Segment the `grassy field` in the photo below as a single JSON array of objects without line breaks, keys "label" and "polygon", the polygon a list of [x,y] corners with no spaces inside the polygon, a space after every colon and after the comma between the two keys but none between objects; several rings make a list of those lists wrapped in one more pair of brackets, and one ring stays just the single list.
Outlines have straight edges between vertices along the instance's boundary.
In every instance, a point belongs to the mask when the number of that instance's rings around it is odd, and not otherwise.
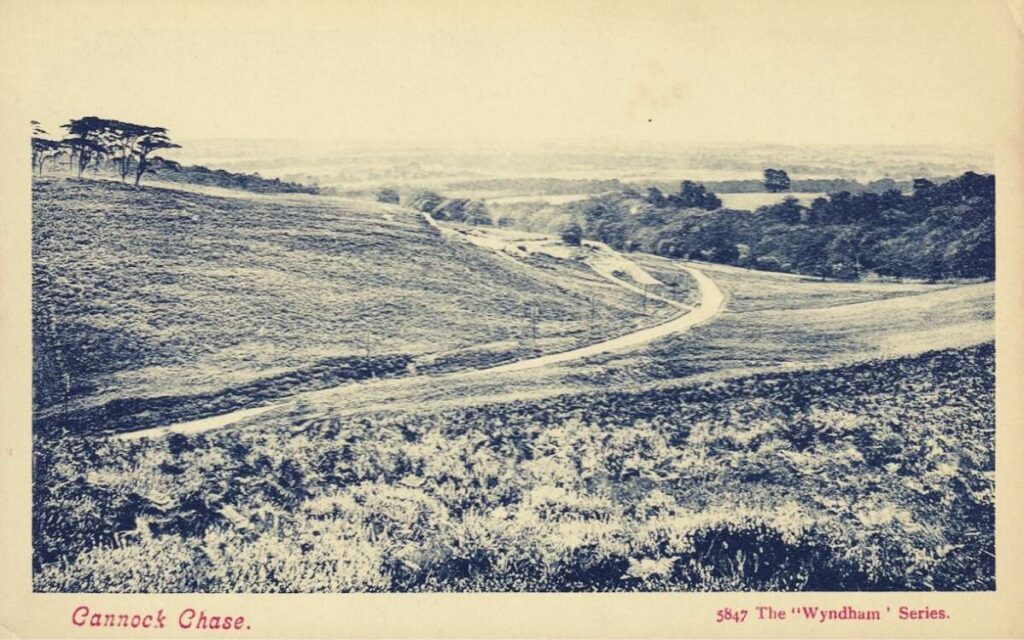
[{"label": "grassy field", "polygon": [[[725,310],[718,317],[683,334],[660,339],[642,349],[607,353],[528,372],[448,376],[442,382],[428,377],[385,381],[353,389],[341,388],[310,395],[289,411],[296,415],[330,412],[345,415],[392,408],[412,411],[423,404],[450,407],[489,403],[516,398],[540,398],[613,388],[639,390],[652,385],[669,386],[705,380],[718,380],[764,372],[844,365],[857,361],[916,354],[924,351],[970,346],[993,339],[994,289],[992,283],[953,285],[836,282],[701,263],[692,263],[711,277],[727,295]],[[627,255],[659,280],[670,281],[680,272],[675,261],[639,254]]]},{"label": "grassy field", "polygon": [[[931,349],[963,347],[994,339],[994,284],[944,285],[825,281],[794,275],[763,272],[702,263],[697,265],[723,289],[727,295],[726,310],[718,318],[685,334],[667,338],[642,351],[606,355],[573,364],[560,373],[584,385],[635,384],[660,380],[671,381],[694,376],[723,376],[751,373],[774,367],[831,366],[855,360],[913,354]],[[665,272],[674,269],[672,260],[636,254],[633,258],[657,277],[666,278]]]},{"label": "grassy field", "polygon": [[[36,427],[81,430],[132,429],[181,418],[194,418],[273,400],[299,390],[323,388],[360,378],[402,375],[413,365],[423,371],[451,370],[569,348],[655,320],[641,314],[641,298],[568,261],[508,262],[473,246],[444,241],[415,213],[397,207],[306,196],[219,197],[195,192],[157,188],[134,189],[113,182],[37,179],[33,189]],[[531,339],[535,314],[538,338]]]},{"label": "grassy field", "polygon": [[994,588],[993,491],[994,452],[993,351],[991,344],[830,369],[754,376],[672,389],[559,396],[431,412],[270,419],[248,427],[146,441],[37,441],[37,467],[48,471],[35,496],[36,591],[179,592],[183,591],[656,590],[973,590]]}]

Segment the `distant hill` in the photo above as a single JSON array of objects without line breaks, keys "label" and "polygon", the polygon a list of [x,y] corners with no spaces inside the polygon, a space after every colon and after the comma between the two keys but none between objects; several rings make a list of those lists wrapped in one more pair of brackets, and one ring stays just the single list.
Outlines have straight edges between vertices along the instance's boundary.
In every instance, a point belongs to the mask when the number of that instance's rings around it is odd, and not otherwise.
[{"label": "distant hill", "polygon": [[281,180],[277,178],[263,178],[257,174],[235,173],[220,169],[212,169],[199,165],[182,165],[177,162],[158,157],[153,160],[152,175],[155,179],[168,182],[176,182],[232,189],[239,189],[259,193],[297,193],[320,194],[320,187]]}]

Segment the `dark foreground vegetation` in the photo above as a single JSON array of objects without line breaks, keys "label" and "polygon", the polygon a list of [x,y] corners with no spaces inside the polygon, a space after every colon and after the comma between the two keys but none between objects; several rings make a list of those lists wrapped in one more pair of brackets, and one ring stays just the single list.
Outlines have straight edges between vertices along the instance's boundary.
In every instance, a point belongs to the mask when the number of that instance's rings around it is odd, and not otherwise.
[{"label": "dark foreground vegetation", "polygon": [[667,257],[694,259],[765,270],[853,280],[872,274],[886,277],[934,280],[995,278],[995,177],[970,172],[941,184],[915,179],[910,196],[894,188],[881,193],[840,191],[816,199],[808,206],[793,198],[752,211],[721,209],[719,199],[705,187],[685,180],[677,193],[666,194],[653,186],[644,193],[630,189],[560,206],[556,216],[547,206],[509,221],[512,225],[555,234],[570,224],[580,225],[586,238],[600,240],[619,250],[648,252]]},{"label": "dark foreground vegetation", "polygon": [[986,590],[994,589],[994,348],[990,344],[809,372],[761,375],[681,388],[566,396],[425,413],[338,417],[314,414],[277,418],[247,428],[129,442],[79,436],[36,438],[34,473],[35,590],[70,592],[549,590]]}]

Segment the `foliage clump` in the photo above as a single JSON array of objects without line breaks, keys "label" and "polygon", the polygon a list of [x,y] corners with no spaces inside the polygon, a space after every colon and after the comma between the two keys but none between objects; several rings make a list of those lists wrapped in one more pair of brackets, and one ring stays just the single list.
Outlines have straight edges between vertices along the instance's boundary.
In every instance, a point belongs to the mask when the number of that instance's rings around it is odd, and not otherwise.
[{"label": "foliage clump", "polygon": [[584,237],[605,242],[617,250],[642,251],[663,256],[844,280],[872,277],[926,280],[993,279],[995,271],[995,176],[969,172],[940,184],[915,179],[912,194],[892,188],[882,191],[836,191],[805,205],[795,195],[751,211],[722,208],[719,198],[699,184],[683,181],[679,193],[666,196],[660,189],[651,186],[644,195],[629,189],[555,207],[535,207],[513,219],[503,215],[501,223],[553,234],[572,223],[581,225]]}]

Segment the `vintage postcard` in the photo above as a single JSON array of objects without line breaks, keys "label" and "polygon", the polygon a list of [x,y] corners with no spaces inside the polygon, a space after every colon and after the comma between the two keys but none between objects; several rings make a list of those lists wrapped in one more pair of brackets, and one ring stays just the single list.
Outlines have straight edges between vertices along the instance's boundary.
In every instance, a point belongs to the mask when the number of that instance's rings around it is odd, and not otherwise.
[{"label": "vintage postcard", "polygon": [[3,128],[0,284],[0,543],[0,636],[13,638],[228,637],[246,638],[1021,637],[1024,633],[1020,495],[1024,206],[1024,4],[1016,0],[568,0],[564,2],[173,0],[155,3],[0,0],[0,120]]}]

